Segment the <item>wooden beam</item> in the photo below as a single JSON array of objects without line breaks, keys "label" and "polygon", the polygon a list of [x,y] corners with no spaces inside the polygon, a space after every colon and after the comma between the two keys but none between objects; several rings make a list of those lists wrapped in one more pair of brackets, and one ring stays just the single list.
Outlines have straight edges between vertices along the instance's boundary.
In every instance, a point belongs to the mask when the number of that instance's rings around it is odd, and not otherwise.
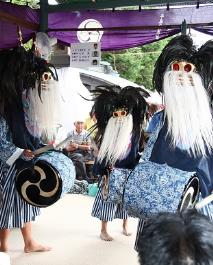
[{"label": "wooden beam", "polygon": [[38,30],[38,25],[36,24],[34,24],[23,19],[19,18],[16,17],[7,13],[0,11],[0,20],[8,22],[12,24],[18,25],[23,27],[26,28],[36,31]]},{"label": "wooden beam", "polygon": [[[64,32],[69,31],[113,31],[132,30],[151,30],[162,29],[166,29],[171,28],[169,29],[176,28],[180,28],[180,25],[158,25],[154,26],[138,26],[120,27],[113,27],[95,28],[61,28],[49,29],[48,32],[55,32],[60,31]],[[186,24],[189,26],[195,26],[193,27],[200,26],[212,26],[213,24],[213,23],[192,23],[190,24]]]},{"label": "wooden beam", "polygon": [[[87,0],[83,1],[77,0],[72,0],[68,2],[63,4],[53,5],[48,5],[48,11],[49,13],[53,12],[64,11],[74,10],[72,11],[89,10],[94,10],[110,8],[122,7],[131,6],[149,6],[166,5],[169,1],[170,5],[171,5],[179,3],[181,5],[185,5],[186,1],[184,0],[134,0],[128,1],[130,0],[95,0],[97,1]],[[191,0],[187,1],[187,4],[191,3],[192,5],[196,5],[197,2],[193,0]]]}]

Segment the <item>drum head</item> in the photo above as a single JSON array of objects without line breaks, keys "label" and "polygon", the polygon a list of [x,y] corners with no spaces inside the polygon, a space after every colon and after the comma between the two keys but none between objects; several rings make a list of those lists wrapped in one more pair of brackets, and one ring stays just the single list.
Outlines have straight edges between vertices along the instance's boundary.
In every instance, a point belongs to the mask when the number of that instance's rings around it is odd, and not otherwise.
[{"label": "drum head", "polygon": [[194,208],[194,207],[199,195],[199,180],[197,176],[195,174],[189,181],[186,186],[184,190],[184,192],[181,199],[178,209],[180,212],[184,211],[190,208]]},{"label": "drum head", "polygon": [[46,161],[42,160],[35,161],[34,167],[28,167],[23,169],[18,172],[16,180],[16,186],[19,193],[24,200],[28,203],[34,206],[41,207],[46,207],[51,205],[57,201],[61,197],[62,187],[62,181],[58,172],[51,164]]}]

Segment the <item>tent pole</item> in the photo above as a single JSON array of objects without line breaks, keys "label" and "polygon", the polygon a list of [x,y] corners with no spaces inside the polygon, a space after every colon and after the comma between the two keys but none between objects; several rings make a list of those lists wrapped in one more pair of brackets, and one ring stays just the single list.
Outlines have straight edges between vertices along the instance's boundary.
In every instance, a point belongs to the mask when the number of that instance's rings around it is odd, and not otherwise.
[{"label": "tent pole", "polygon": [[187,24],[185,19],[184,19],[181,25],[181,33],[182,35],[186,35],[187,33]]},{"label": "tent pole", "polygon": [[40,23],[39,31],[42,32],[47,32],[48,28],[48,0],[40,0],[40,21],[39,25]]}]

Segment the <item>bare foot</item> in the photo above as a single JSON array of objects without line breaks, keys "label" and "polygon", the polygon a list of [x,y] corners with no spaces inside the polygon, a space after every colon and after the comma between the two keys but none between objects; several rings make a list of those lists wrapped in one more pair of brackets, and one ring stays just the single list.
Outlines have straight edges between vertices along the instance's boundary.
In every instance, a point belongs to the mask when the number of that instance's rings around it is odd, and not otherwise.
[{"label": "bare foot", "polygon": [[6,246],[1,245],[0,248],[0,252],[8,252],[8,247]]},{"label": "bare foot", "polygon": [[123,235],[127,236],[131,236],[132,233],[129,233],[126,228],[123,228]]},{"label": "bare foot", "polygon": [[24,251],[25,253],[36,252],[44,252],[49,251],[53,248],[50,247],[41,245],[35,242],[31,242],[27,245],[25,245]]},{"label": "bare foot", "polygon": [[114,239],[106,232],[101,232],[100,237],[102,240],[107,241],[111,241]]}]

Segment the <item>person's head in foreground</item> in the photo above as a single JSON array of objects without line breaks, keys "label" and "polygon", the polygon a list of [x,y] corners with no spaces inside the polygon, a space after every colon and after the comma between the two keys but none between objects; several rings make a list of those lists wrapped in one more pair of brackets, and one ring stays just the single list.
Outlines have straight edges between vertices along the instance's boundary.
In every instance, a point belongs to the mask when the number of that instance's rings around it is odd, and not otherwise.
[{"label": "person's head in foreground", "polygon": [[161,213],[152,218],[149,219],[145,225],[144,228],[139,237],[138,248],[139,261],[140,265],[209,265],[213,264],[213,223],[205,216],[193,210],[189,210],[183,213]]}]

